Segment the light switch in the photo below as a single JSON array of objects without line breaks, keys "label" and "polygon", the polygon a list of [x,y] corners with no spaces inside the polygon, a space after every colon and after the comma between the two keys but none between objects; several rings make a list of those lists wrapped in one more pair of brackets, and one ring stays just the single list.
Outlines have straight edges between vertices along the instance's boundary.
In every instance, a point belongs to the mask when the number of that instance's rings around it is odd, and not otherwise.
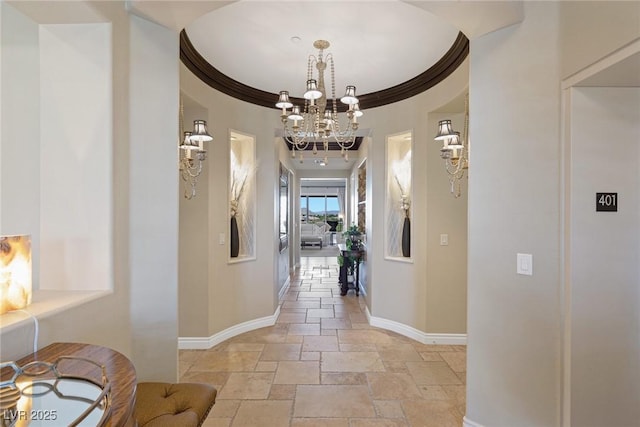
[{"label": "light switch", "polygon": [[441,246],[445,246],[448,245],[448,234],[441,234],[440,237],[440,244]]},{"label": "light switch", "polygon": [[533,275],[533,265],[532,254],[527,254],[517,253],[517,274],[526,275]]},{"label": "light switch", "polygon": [[224,245],[225,243],[225,233],[220,233],[219,236],[219,243],[220,245]]}]

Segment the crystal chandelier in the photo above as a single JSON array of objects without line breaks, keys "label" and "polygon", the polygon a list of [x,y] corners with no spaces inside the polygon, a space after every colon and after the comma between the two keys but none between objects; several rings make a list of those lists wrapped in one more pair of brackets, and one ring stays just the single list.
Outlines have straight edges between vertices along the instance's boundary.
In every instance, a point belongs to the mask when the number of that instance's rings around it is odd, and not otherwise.
[{"label": "crystal chandelier", "polygon": [[[281,118],[285,140],[291,145],[291,157],[296,158],[296,150],[300,152],[300,163],[304,161],[303,151],[313,144],[313,155],[318,154],[317,144],[320,143],[324,152],[323,162],[328,164],[329,141],[338,143],[343,158],[348,162],[348,151],[355,143],[358,126],[357,118],[364,114],[359,108],[355,86],[347,85],[345,95],[339,100],[344,104],[348,105],[346,125],[341,126],[338,114],[338,105],[335,94],[335,82],[334,63],[332,54],[323,55],[324,50],[331,46],[327,40],[317,40],[312,44],[319,51],[317,56],[310,55],[308,59],[307,71],[306,90],[304,94],[304,107],[294,105],[290,100],[288,91],[281,91],[276,106],[282,110]],[[325,87],[324,71],[330,66],[331,102],[330,106]],[[318,76],[314,77],[314,67],[317,71]]]},{"label": "crystal chandelier", "polygon": [[[212,136],[208,133],[206,120],[194,120],[194,127],[193,131],[184,131],[182,139],[179,141],[180,155],[180,161],[179,166],[181,177],[184,183],[184,197],[189,200],[195,197],[198,178],[202,171],[203,167],[203,163],[206,159],[206,150],[204,150],[204,142],[208,142],[212,140]],[[179,125],[182,133],[183,125],[184,108],[181,100],[180,109],[180,121]]]},{"label": "crystal chandelier", "polygon": [[445,162],[445,168],[449,176],[450,186],[450,191],[455,198],[461,197],[461,180],[464,177],[469,165],[469,137],[468,133],[469,119],[469,97],[467,93],[465,100],[465,108],[463,134],[453,130],[451,120],[443,120],[438,122],[438,132],[435,138],[436,141],[443,141],[443,146],[441,149],[441,157]]}]

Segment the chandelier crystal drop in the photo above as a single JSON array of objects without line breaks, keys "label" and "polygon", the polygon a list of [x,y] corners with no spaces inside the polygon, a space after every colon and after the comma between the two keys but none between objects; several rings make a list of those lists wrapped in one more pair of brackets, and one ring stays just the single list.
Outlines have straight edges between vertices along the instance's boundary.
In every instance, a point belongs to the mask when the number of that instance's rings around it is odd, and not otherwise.
[{"label": "chandelier crystal drop", "polygon": [[[339,147],[343,158],[348,162],[348,150],[354,146],[358,127],[357,119],[363,115],[356,93],[356,87],[352,85],[347,85],[344,96],[339,100],[344,104],[349,105],[346,114],[346,124],[341,125],[338,113],[338,105],[335,90],[335,74],[333,57],[331,53],[325,55],[323,51],[331,45],[327,40],[316,40],[313,45],[318,51],[317,56],[309,55],[307,69],[306,89],[303,96],[304,102],[303,106],[294,105],[290,99],[288,91],[280,91],[276,107],[281,109],[281,119],[283,126],[283,135],[287,143],[291,145],[291,157],[296,158],[296,151],[299,151],[300,163],[304,161],[303,152],[311,147],[314,155],[318,153],[318,144],[322,147],[325,162],[329,149],[329,142],[337,143]],[[330,99],[327,93],[324,74],[328,66],[330,73]],[[314,77],[314,67],[316,72]]]},{"label": "chandelier crystal drop", "polygon": [[464,177],[469,165],[469,155],[470,143],[468,130],[469,128],[469,97],[467,93],[465,100],[464,126],[462,135],[453,129],[451,120],[448,119],[439,121],[437,134],[434,139],[443,143],[440,153],[441,158],[445,161],[445,169],[449,176],[451,194],[456,198],[461,197],[461,181]]}]

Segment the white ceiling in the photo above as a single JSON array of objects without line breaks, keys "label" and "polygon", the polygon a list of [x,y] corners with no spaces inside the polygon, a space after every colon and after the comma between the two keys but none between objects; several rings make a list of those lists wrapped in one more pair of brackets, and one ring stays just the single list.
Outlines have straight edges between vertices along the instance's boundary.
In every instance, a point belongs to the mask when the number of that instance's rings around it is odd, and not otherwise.
[{"label": "white ceiling", "polygon": [[[332,53],[335,65],[336,95],[341,97],[347,84],[355,85],[359,95],[388,88],[404,82],[422,73],[438,61],[449,49],[458,35],[458,29],[427,11],[401,1],[367,2],[270,2],[240,1],[217,9],[197,19],[186,27],[186,31],[194,47],[210,64],[226,75],[246,85],[272,93],[288,89],[292,96],[301,97],[304,91],[307,73],[307,60],[310,54],[316,55],[317,51],[313,46],[314,40],[323,39],[332,43],[324,54]],[[327,90],[330,86],[330,69],[325,74]]]}]

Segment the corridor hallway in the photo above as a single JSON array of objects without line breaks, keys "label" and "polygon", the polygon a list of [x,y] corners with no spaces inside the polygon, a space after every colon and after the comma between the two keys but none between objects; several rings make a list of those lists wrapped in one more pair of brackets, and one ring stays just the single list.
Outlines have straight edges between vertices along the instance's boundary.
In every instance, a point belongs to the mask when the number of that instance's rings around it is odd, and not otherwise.
[{"label": "corridor hallway", "polygon": [[280,315],[275,325],[239,335],[208,350],[181,350],[179,354],[181,382],[202,382],[214,385],[218,390],[217,400],[203,427],[400,427],[404,426],[461,427],[465,408],[466,346],[426,345],[389,331],[368,326],[364,308],[364,296],[356,297],[352,290],[342,298],[338,284],[338,266],[335,257],[302,257],[300,272],[291,278],[291,285],[282,299]]}]

